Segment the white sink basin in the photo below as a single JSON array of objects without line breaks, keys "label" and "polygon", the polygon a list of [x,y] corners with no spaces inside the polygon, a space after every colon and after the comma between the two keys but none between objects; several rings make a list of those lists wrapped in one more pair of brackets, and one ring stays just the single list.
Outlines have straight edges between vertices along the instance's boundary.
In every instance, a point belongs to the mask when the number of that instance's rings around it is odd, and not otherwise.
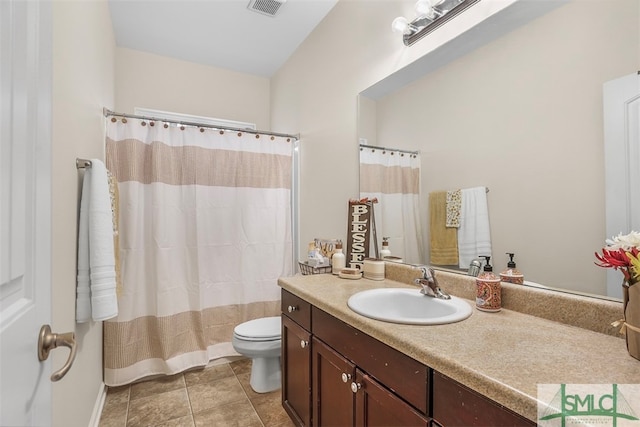
[{"label": "white sink basin", "polygon": [[350,309],[363,316],[378,320],[395,323],[425,325],[433,325],[453,323],[466,319],[471,315],[472,309],[468,302],[453,296],[449,300],[439,299],[421,294],[419,289],[393,288],[378,288],[359,292],[351,296],[347,302]]}]

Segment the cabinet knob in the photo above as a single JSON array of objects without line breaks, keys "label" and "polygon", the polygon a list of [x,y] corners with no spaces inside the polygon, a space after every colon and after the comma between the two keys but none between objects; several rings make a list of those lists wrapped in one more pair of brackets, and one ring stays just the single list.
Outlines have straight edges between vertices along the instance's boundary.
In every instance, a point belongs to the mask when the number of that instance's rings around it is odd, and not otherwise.
[{"label": "cabinet knob", "polygon": [[299,309],[295,306],[293,306],[289,305],[287,309],[289,313],[291,313],[298,310]]},{"label": "cabinet knob", "polygon": [[361,384],[359,383],[352,382],[351,385],[351,389],[353,393],[357,393],[361,388]]},{"label": "cabinet knob", "polygon": [[306,348],[308,345],[308,341],[302,340],[301,340],[300,344],[301,348]]},{"label": "cabinet knob", "polygon": [[351,379],[351,375],[346,373],[342,373],[341,377],[343,382],[346,383]]}]

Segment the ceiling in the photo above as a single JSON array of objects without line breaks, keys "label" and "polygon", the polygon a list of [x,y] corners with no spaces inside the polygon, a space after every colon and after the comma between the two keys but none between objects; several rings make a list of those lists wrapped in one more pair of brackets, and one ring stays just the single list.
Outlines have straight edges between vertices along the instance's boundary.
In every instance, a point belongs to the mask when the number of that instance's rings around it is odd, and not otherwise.
[{"label": "ceiling", "polygon": [[[283,64],[333,7],[338,0],[285,0],[274,16],[267,16],[248,9],[249,0],[108,0],[117,46],[124,47],[178,59],[264,77],[271,77]],[[284,0],[265,0],[271,3]]]}]

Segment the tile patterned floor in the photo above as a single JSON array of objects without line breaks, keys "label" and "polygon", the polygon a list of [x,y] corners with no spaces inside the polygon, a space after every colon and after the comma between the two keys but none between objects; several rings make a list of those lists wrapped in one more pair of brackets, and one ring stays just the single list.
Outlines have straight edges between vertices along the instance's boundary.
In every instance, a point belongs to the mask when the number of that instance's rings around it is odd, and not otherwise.
[{"label": "tile patterned floor", "polygon": [[167,427],[228,427],[294,427],[281,405],[281,390],[263,394],[256,393],[249,386],[251,363],[247,358],[227,363],[210,366],[202,370],[198,370],[115,388],[109,388],[100,421],[99,427],[138,427],[142,426]]}]

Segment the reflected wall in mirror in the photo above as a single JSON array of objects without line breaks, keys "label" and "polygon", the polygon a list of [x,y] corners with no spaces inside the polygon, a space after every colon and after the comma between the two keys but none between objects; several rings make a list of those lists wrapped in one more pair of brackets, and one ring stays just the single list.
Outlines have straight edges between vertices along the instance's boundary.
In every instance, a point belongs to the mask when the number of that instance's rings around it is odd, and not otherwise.
[{"label": "reflected wall in mirror", "polygon": [[529,281],[580,292],[606,295],[605,271],[594,264],[594,253],[604,246],[605,234],[605,202],[602,88],[604,83],[640,69],[639,4],[637,0],[569,2],[568,3],[435,70],[398,90],[379,99],[366,99],[361,94],[359,102],[359,138],[366,138],[369,144],[419,150],[421,154],[421,216],[424,242],[428,242],[427,194],[432,191],[481,186],[488,186],[494,271],[502,271],[508,262],[507,252],[515,253],[518,267]]}]

